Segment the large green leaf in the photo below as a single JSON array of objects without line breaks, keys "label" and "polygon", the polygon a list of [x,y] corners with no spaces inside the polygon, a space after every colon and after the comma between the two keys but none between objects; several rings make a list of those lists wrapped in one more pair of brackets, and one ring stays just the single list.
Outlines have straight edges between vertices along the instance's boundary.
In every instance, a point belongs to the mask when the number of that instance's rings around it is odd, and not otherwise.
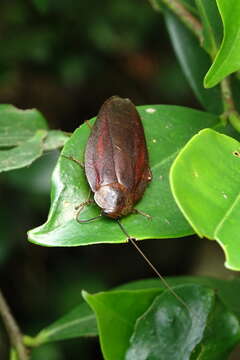
[{"label": "large green leaf", "polygon": [[240,6],[240,2],[235,0],[217,0],[219,11],[221,15],[224,27],[224,37],[221,46],[213,63],[206,75],[204,81],[205,86],[209,88],[214,86],[220,82],[223,78],[236,71],[240,69]]},{"label": "large green leaf", "polygon": [[156,297],[153,303],[143,315],[137,320],[135,330],[130,341],[130,346],[125,358],[127,360],[146,360],[150,359],[155,360],[159,359],[164,360],[185,360],[190,359],[191,354],[196,346],[202,339],[207,323],[208,316],[214,305],[214,291],[197,285],[186,285],[178,289],[178,295],[186,302],[187,309],[170,293],[166,291],[162,294]]},{"label": "large green leaf", "polygon": [[[223,359],[240,340],[240,330],[238,318],[219,300],[215,289],[196,284],[192,278],[192,283],[173,287],[173,289],[182,300],[182,303],[168,291],[163,290],[161,286],[143,289],[131,290],[122,289],[99,293],[93,295],[83,292],[84,298],[92,308],[96,315],[102,351],[106,360],[116,359],[121,360],[142,360],[153,359],[180,360],[195,359],[200,355],[209,360]],[[142,287],[144,287],[144,281],[142,281]],[[197,282],[199,278],[194,278]]]},{"label": "large green leaf", "polygon": [[158,289],[150,289],[146,290],[142,290],[130,291],[124,290],[98,293],[93,295],[83,292],[83,295],[88,304],[92,307],[96,315],[99,332],[101,347],[104,357],[104,359],[109,360],[116,359],[120,360],[124,359],[124,355],[128,347],[130,337],[134,329],[134,326],[137,318],[143,314],[149,307],[155,298],[162,291]]},{"label": "large green leaf", "polygon": [[[41,345],[50,342],[79,337],[94,336],[98,335],[98,331],[96,323],[96,317],[93,311],[86,303],[82,303],[71,311],[47,327],[43,329],[34,337],[25,337],[25,341],[26,345],[33,347]],[[240,287],[240,279],[230,280],[224,280],[206,277],[170,277],[172,278],[165,278],[169,285],[178,289],[179,285],[184,285],[189,284],[194,285],[198,284],[209,288],[214,289],[220,299],[227,309],[233,313],[240,319],[240,309],[239,305]],[[132,291],[146,290],[142,294],[145,298],[146,291],[150,290],[150,295],[155,288],[156,295],[166,290],[166,289],[162,282],[155,278],[135,281],[119,286],[114,289],[114,294],[119,291],[127,291],[126,296],[131,298]],[[222,324],[222,313],[222,306],[218,307],[219,311],[214,311],[215,315],[211,318],[211,322],[216,319],[216,324],[211,325],[210,329],[221,328]],[[232,316],[228,315],[227,319],[235,324],[236,324],[236,318],[232,318]],[[209,337],[211,341],[211,331],[204,339],[205,343],[207,344]],[[127,304],[123,301],[122,303],[123,309],[122,311],[126,311]],[[229,336],[236,327],[231,327],[232,330],[229,331]],[[222,333],[218,331],[216,333],[216,339],[218,339],[217,335]],[[206,351],[209,351],[208,346],[206,344]],[[136,300],[136,293],[134,293],[134,300]],[[231,335],[231,340],[236,338]],[[104,292],[105,296],[107,296],[108,292]],[[118,298],[122,300],[122,295]]]},{"label": "large green leaf", "polygon": [[238,319],[229,311],[226,308],[217,298],[214,305],[215,305],[207,324],[205,331],[204,336],[201,342],[195,350],[191,360],[197,360],[201,359],[212,360],[226,360],[234,348],[240,341],[240,325]]},{"label": "large green leaf", "polygon": [[204,49],[210,54],[212,59],[216,54],[221,44],[223,33],[223,28],[221,19],[215,0],[195,0],[197,5],[202,22],[203,26],[203,38],[204,36],[203,45]]},{"label": "large green leaf", "polygon": [[36,131],[42,129],[47,129],[47,125],[45,120],[41,113],[35,109],[23,110],[17,108],[12,105],[6,105],[2,104],[0,107],[0,147],[7,147],[16,146],[28,140],[35,135]]},{"label": "large green leaf", "polygon": [[131,344],[126,356],[126,360],[145,360],[149,359],[174,360],[200,359],[217,360],[224,360],[238,342],[240,338],[239,326],[239,322],[235,316],[229,312],[221,302],[214,295],[214,291],[197,285],[189,285],[178,288],[178,294],[182,297],[189,309],[191,316],[189,313],[170,293],[166,291],[155,299],[151,307],[137,320],[135,330],[131,338]]},{"label": "large green leaf", "polygon": [[9,150],[4,150],[0,151],[0,172],[7,171],[24,167],[29,165],[43,154],[43,141],[47,134],[47,130],[37,130],[36,134],[25,142]]},{"label": "large green leaf", "polygon": [[86,303],[82,303],[67,314],[47,327],[42,330],[37,336],[28,340],[29,345],[34,346],[38,346],[45,343],[57,341],[67,339],[85,336],[95,336],[98,334],[95,315],[88,305]]},{"label": "large green leaf", "polygon": [[[154,238],[178,237],[193,233],[175,203],[170,190],[168,176],[170,165],[183,145],[198,131],[206,126],[214,126],[218,121],[218,117],[210,114],[187,108],[172,106],[155,105],[138,107],[144,126],[150,158],[150,162],[153,178],[143,197],[136,207],[152,216],[151,221],[140,215],[129,215],[121,220],[130,235],[139,239]],[[30,231],[28,235],[30,241],[47,246],[74,246],[106,242],[113,243],[126,241],[126,237],[113,220],[106,218],[90,223],[80,224],[75,219],[76,212],[75,207],[88,198],[89,194],[89,187],[86,181],[84,170],[76,163],[64,157],[60,157],[54,172],[51,199],[51,208],[47,222],[43,225]],[[72,156],[82,161],[86,142],[90,132],[89,127],[85,124],[76,130],[64,147],[62,154],[66,156]],[[81,214],[81,219],[89,219],[99,214],[100,210],[96,205],[85,206]]]},{"label": "large green leaf", "polygon": [[[206,287],[214,289],[221,300],[230,311],[236,315],[240,321],[240,308],[239,304],[240,290],[240,279],[224,280],[216,278],[211,277],[191,276],[181,276],[179,277],[167,277],[166,279],[169,285],[173,287],[178,286],[176,285],[195,284],[202,285]],[[129,290],[135,290],[144,289],[159,288],[164,290],[166,288],[160,280],[156,278],[154,279],[148,279],[140,280],[121,285],[116,289]]]},{"label": "large green leaf", "polygon": [[198,134],[194,136],[182,150],[174,162],[170,174],[170,180],[171,186],[175,199],[183,213],[199,236],[217,240],[224,250],[226,257],[226,266],[231,269],[236,270],[240,270],[240,234],[239,230],[240,198],[239,182],[240,156],[239,157],[240,144],[237,140],[209,129],[204,129]]},{"label": "large green leaf", "polygon": [[203,49],[195,37],[181,22],[176,16],[169,11],[164,12],[167,27],[175,52],[184,73],[191,87],[200,103],[207,111],[219,114],[223,111],[220,89],[219,87],[212,89],[205,89],[203,86],[203,80],[205,75],[211,64],[211,61],[209,56]]}]

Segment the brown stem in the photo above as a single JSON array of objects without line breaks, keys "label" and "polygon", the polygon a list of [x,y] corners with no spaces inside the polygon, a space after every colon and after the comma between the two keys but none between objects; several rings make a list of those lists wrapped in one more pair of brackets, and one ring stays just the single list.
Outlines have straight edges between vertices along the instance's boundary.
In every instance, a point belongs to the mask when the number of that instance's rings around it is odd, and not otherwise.
[{"label": "brown stem", "polygon": [[18,356],[19,360],[27,360],[29,359],[28,352],[26,348],[23,343],[23,337],[21,332],[13,316],[12,315],[8,305],[0,289],[0,314],[9,336],[12,347],[15,348]]},{"label": "brown stem", "polygon": [[226,115],[230,113],[235,111],[235,107],[232,95],[232,93],[230,85],[230,81],[228,77],[225,78],[220,82],[221,88],[223,102],[224,108],[224,112]]},{"label": "brown stem", "polygon": [[226,124],[227,120],[228,119],[232,126],[239,132],[240,132],[240,116],[235,107],[234,101],[231,89],[230,83],[230,79],[231,78],[227,77],[222,80],[220,84],[222,96],[223,103],[224,107],[224,111],[221,117],[223,124]]},{"label": "brown stem", "polygon": [[162,1],[171,11],[175,13],[178,17],[194,34],[199,40],[201,45],[203,42],[203,27],[199,20],[195,17],[181,4],[179,0],[162,0]]}]

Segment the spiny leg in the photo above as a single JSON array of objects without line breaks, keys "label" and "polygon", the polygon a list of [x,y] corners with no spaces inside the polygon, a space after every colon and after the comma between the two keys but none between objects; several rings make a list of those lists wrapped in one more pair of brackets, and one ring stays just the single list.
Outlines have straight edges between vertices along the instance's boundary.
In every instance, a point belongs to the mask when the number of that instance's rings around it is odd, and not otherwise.
[{"label": "spiny leg", "polygon": [[153,217],[148,214],[140,210],[134,208],[132,212],[132,213],[139,214],[147,218],[149,219],[147,220],[151,220],[152,218]]},{"label": "spiny leg", "polygon": [[75,216],[76,221],[81,224],[83,223],[87,223],[95,220],[101,217],[103,215],[101,214],[95,217],[88,219],[84,219],[80,220],[79,217],[80,212],[81,212],[84,207],[90,205],[92,203],[94,203],[94,199],[90,199],[91,193],[92,192],[89,192],[88,199],[80,204],[76,206],[75,205],[75,210],[77,210],[77,212]]},{"label": "spiny leg", "polygon": [[81,160],[75,158],[72,156],[60,155],[63,157],[69,160],[73,161],[79,165],[83,170],[84,168],[84,163],[80,161]]}]

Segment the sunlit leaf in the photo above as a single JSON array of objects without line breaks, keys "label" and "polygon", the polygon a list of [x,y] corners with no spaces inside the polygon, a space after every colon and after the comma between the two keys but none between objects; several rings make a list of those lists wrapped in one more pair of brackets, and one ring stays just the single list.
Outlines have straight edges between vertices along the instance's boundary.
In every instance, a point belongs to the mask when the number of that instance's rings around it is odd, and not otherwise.
[{"label": "sunlit leaf", "polygon": [[240,270],[240,238],[239,225],[240,203],[239,177],[240,161],[240,143],[236,140],[230,137],[216,132],[210,129],[205,129],[193,137],[182,150],[174,162],[170,174],[170,178],[171,186],[175,199],[183,213],[199,236],[205,236],[211,239],[217,240],[223,249],[226,257],[226,266],[231,269],[236,270]]}]

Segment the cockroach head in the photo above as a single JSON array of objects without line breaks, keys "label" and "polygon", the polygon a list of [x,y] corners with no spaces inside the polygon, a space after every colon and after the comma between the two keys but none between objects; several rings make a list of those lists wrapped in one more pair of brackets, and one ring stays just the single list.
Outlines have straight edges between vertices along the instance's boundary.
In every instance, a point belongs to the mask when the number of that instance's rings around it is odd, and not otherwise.
[{"label": "cockroach head", "polygon": [[126,206],[126,195],[124,191],[120,188],[114,184],[110,184],[102,186],[95,192],[94,197],[94,199],[97,204],[102,210],[104,215],[114,218],[118,218],[122,216],[125,213],[123,213]]}]

